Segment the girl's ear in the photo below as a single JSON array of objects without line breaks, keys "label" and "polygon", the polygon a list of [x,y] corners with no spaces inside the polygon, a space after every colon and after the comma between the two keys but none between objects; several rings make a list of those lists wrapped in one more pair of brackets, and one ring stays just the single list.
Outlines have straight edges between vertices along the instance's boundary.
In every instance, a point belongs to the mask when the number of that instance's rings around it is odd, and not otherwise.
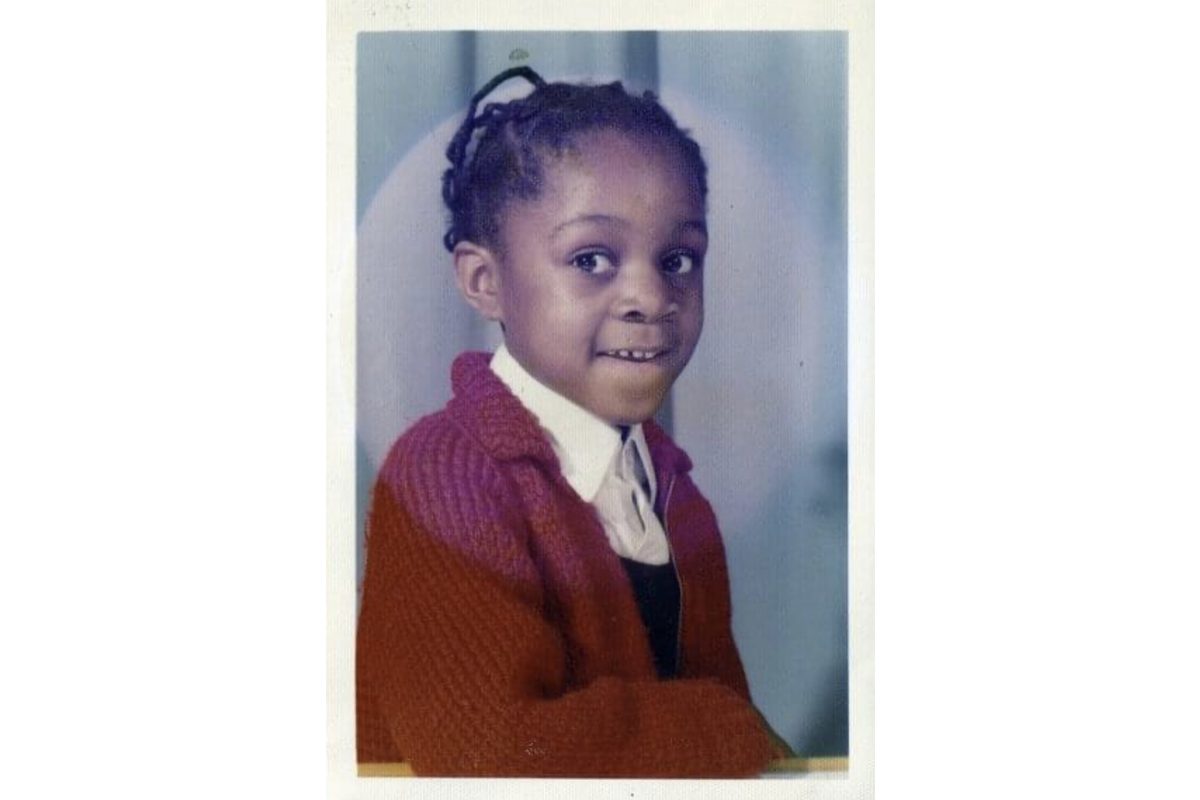
[{"label": "girl's ear", "polygon": [[485,318],[491,320],[502,321],[503,317],[499,295],[500,281],[499,260],[492,250],[471,242],[463,241],[456,244],[453,254],[457,285],[462,297]]}]

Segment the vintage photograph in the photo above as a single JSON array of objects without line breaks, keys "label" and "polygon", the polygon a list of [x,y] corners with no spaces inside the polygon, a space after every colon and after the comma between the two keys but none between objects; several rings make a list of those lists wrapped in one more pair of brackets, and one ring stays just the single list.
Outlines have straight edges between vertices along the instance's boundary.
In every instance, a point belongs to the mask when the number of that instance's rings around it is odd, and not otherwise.
[{"label": "vintage photograph", "polygon": [[355,752],[361,776],[749,777],[774,772],[843,772],[849,764],[848,503],[848,37],[845,31],[654,32],[374,31],[357,34],[354,68],[355,114]]}]

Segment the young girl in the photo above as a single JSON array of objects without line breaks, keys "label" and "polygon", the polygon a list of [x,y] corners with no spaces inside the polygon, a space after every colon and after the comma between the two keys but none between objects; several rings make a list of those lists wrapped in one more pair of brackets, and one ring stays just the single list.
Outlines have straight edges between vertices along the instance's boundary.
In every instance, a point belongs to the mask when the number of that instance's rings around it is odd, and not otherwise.
[{"label": "young girl", "polygon": [[[730,627],[729,587],[723,548],[712,510],[689,478],[690,460],[651,419],[692,354],[702,328],[707,182],[701,150],[650,94],[632,97],[618,84],[599,86],[548,83],[523,66],[503,72],[479,91],[449,148],[442,193],[452,219],[445,237],[461,294],[484,318],[499,322],[505,341],[495,354],[465,353],[452,366],[453,397],[444,410],[418,422],[394,445],[377,478],[368,523],[368,551],[357,642],[358,761],[406,761],[421,775],[728,776],[757,774],[780,752],[752,703]],[[524,99],[475,109],[498,84],[512,77],[525,77],[535,89]]]}]

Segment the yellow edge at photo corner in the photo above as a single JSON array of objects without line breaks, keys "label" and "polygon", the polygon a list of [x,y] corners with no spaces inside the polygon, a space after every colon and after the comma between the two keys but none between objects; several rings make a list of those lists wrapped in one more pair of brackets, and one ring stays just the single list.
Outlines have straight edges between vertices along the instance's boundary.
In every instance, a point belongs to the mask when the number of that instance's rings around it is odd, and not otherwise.
[{"label": "yellow edge at photo corner", "polygon": [[[767,772],[799,772],[806,773],[829,772],[848,772],[848,757],[796,757],[776,760],[767,768]],[[358,776],[363,778],[386,777],[415,777],[411,767],[407,762],[377,762],[358,764]]]}]

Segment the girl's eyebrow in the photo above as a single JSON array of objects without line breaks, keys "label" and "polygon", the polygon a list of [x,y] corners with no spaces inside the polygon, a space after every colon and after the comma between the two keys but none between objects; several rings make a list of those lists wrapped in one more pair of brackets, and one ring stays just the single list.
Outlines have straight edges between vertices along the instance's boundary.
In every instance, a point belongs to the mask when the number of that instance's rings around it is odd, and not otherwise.
[{"label": "girl's eyebrow", "polygon": [[575,225],[592,223],[599,224],[607,224],[627,227],[631,224],[625,219],[605,214],[585,214],[571,219],[557,225],[552,231],[552,235],[556,236],[565,228]]},{"label": "girl's eyebrow", "polygon": [[[552,230],[551,235],[556,237],[563,229],[580,224],[605,224],[626,227],[630,226],[629,221],[622,218],[610,215],[598,214],[587,214],[576,217],[561,223]],[[680,223],[676,228],[681,231],[688,230],[694,230],[707,237],[708,233],[706,224],[703,219],[687,220]]]}]

